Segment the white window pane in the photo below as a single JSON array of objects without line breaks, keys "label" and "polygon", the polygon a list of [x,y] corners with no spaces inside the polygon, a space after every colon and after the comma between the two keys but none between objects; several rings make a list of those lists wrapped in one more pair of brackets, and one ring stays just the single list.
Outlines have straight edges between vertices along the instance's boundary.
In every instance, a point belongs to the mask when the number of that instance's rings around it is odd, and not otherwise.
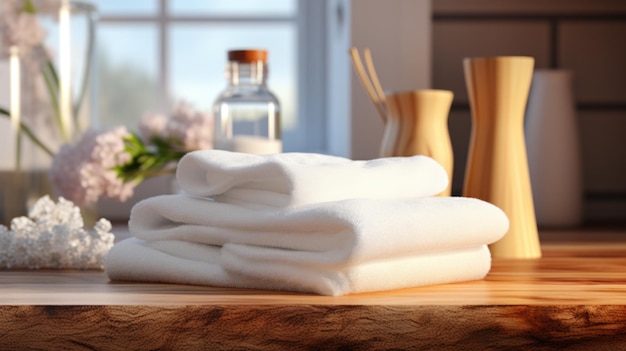
[{"label": "white window pane", "polygon": [[170,70],[174,101],[184,100],[193,104],[196,108],[209,111],[218,95],[226,86],[224,71],[227,60],[227,51],[231,49],[252,48],[262,48],[268,50],[268,63],[269,71],[268,86],[277,96],[281,105],[281,113],[284,149],[289,152],[293,130],[299,126],[296,116],[297,85],[296,62],[297,57],[295,37],[297,33],[293,24],[253,24],[192,25],[173,25],[171,35],[170,62],[172,66]]},{"label": "white window pane", "polygon": [[191,15],[195,14],[210,15],[256,16],[278,15],[285,16],[295,15],[296,9],[296,4],[297,0],[213,0],[209,1],[187,0],[170,0],[169,3],[171,13],[177,15]]},{"label": "white window pane", "polygon": [[156,25],[146,24],[122,24],[109,25],[101,24],[99,28],[98,54],[99,84],[99,112],[100,122],[103,127],[115,125],[125,125],[134,130],[140,117],[146,112],[151,111],[155,112],[159,110],[158,95],[159,91],[158,54],[158,33]]},{"label": "white window pane", "polygon": [[159,4],[158,0],[92,0],[91,2],[96,5],[100,14],[106,16],[113,15],[117,16],[132,15],[156,15],[158,12],[158,8]]}]

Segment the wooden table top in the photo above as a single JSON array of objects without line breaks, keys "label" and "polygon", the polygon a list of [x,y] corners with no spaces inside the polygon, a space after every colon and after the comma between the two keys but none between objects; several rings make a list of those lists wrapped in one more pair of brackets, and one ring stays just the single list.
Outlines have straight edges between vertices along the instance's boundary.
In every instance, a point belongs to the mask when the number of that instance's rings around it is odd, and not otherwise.
[{"label": "wooden table top", "polygon": [[[8,345],[19,349],[32,347],[32,343],[24,341],[24,329],[41,338],[36,345],[46,348],[68,349],[80,342],[92,349],[195,349],[211,341],[211,349],[241,348],[242,339],[248,346],[263,345],[270,349],[292,349],[294,343],[315,349],[412,349],[416,348],[457,349],[460,343],[467,349],[501,348],[548,349],[565,347],[572,350],[601,349],[626,349],[626,231],[541,231],[543,258],[531,260],[493,260],[492,269],[485,280],[337,297],[283,292],[182,285],[109,282],[103,271],[0,271],[0,350]],[[91,327],[78,335],[75,328],[86,323]]]},{"label": "wooden table top", "polygon": [[493,260],[491,271],[484,280],[337,297],[332,297],[283,292],[184,285],[110,282],[103,271],[0,271],[0,305],[137,305],[224,304],[257,304],[261,305],[282,304],[349,305],[493,305],[530,304],[545,305],[568,304],[615,304],[626,305],[626,233],[615,232],[599,233],[554,231],[543,234],[543,258],[534,260]]}]

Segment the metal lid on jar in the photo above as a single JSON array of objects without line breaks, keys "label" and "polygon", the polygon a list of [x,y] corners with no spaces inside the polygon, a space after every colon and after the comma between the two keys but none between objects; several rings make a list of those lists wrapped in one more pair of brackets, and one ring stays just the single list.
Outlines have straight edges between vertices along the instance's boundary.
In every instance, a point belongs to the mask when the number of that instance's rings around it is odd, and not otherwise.
[{"label": "metal lid on jar", "polygon": [[259,61],[266,62],[267,60],[267,51],[262,49],[245,49],[241,50],[228,50],[228,60],[238,62],[255,62]]}]

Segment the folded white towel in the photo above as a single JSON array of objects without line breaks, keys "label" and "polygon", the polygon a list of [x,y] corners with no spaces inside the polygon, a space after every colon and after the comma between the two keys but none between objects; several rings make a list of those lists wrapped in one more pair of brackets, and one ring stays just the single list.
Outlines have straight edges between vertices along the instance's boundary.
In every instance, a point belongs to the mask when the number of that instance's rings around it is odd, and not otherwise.
[{"label": "folded white towel", "polygon": [[136,237],[116,244],[107,257],[105,269],[112,280],[134,280],[249,288],[276,289],[336,295],[478,279],[484,278],[490,267],[490,256],[486,245],[500,239],[508,229],[508,218],[499,208],[478,199],[453,197],[431,197],[446,188],[447,177],[442,167],[428,157],[392,158],[358,162],[330,156],[306,154],[289,154],[262,156],[211,150],[189,153],[179,164],[177,177],[182,188],[193,195],[165,195],[144,200],[133,207],[129,224],[130,232]]},{"label": "folded white towel", "polygon": [[[457,197],[433,197],[392,200],[346,200],[289,209],[263,210],[254,210],[231,204],[222,203],[203,198],[195,198],[184,195],[164,195],[147,199],[133,206],[129,223],[130,232],[135,236],[146,241],[177,240],[221,246],[229,243],[260,247],[284,249],[282,259],[297,263],[305,262],[311,266],[332,264],[340,266],[349,265],[365,261],[410,255],[464,249],[494,242],[500,239],[508,230],[508,218],[499,208],[478,199]],[[278,259],[278,253],[273,253],[268,259]]]},{"label": "folded white towel", "polygon": [[487,274],[490,268],[490,253],[485,245],[445,252],[417,254],[339,267],[298,264],[271,259],[277,249],[226,244],[222,249],[216,246],[177,241],[147,242],[134,238],[117,243],[109,253],[105,267],[111,280],[123,280],[191,284],[230,287],[298,291],[337,296],[346,294],[368,292],[481,279]]},{"label": "folded white towel", "polygon": [[360,198],[408,198],[437,195],[447,187],[448,179],[445,169],[430,157],[422,156],[383,158],[369,161],[353,161],[345,158],[311,153],[289,153],[270,155],[257,155],[215,150],[201,150],[187,154],[180,160],[177,170],[177,181],[184,191],[192,195],[212,197],[222,202],[229,202],[250,207],[289,207],[338,200]]}]

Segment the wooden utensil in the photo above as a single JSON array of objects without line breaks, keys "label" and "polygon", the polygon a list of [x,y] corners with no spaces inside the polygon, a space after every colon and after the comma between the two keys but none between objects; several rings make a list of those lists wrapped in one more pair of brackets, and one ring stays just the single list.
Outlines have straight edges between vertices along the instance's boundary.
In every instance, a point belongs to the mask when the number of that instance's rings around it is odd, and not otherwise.
[{"label": "wooden utensil", "polygon": [[365,61],[366,68],[369,74],[371,80],[373,84],[374,89],[380,102],[383,107],[385,112],[387,112],[386,100],[385,93],[384,93],[376,72],[372,57],[371,52],[369,48],[364,48],[363,53]]},{"label": "wooden utensil", "polygon": [[[371,59],[371,53],[369,53],[369,49],[366,49],[369,54],[369,60],[366,54],[366,60],[368,60],[368,66],[369,77],[364,66],[358,51],[354,46],[350,50],[350,54],[353,67],[358,77],[368,96],[374,105],[381,118],[385,121],[387,120],[385,101],[384,95],[373,66],[373,63]],[[375,78],[371,79],[372,71]],[[373,85],[376,84],[376,87]]]}]

